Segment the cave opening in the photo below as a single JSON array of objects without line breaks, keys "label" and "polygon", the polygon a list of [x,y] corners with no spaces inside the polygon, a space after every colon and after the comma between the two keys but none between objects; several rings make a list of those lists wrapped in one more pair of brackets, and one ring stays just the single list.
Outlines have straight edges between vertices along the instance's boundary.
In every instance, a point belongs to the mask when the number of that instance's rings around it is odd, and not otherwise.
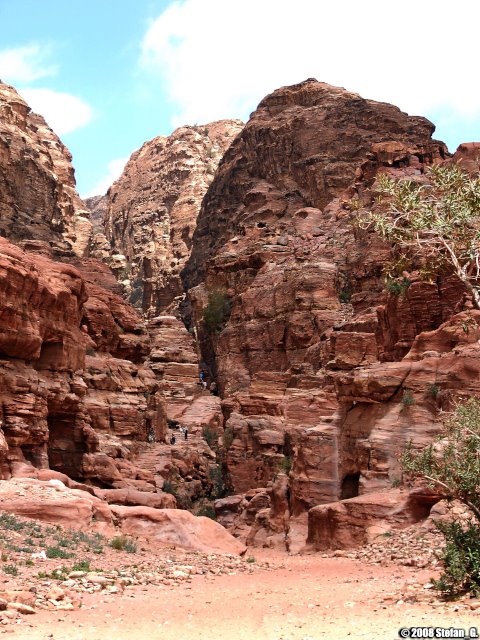
[{"label": "cave opening", "polygon": [[360,472],[356,472],[345,476],[342,482],[340,499],[345,500],[350,498],[357,497],[359,494]]},{"label": "cave opening", "polygon": [[50,469],[63,473],[76,480],[82,480],[82,466],[83,456],[86,450],[85,441],[82,429],[75,428],[75,416],[58,413],[49,413],[47,419],[49,434],[49,438],[47,447],[48,455],[48,460]]}]

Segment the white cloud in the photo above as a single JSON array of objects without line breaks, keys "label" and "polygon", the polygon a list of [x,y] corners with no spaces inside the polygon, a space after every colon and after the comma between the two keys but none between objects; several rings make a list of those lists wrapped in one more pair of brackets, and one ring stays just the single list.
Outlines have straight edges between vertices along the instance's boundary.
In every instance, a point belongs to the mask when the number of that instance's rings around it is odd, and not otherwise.
[{"label": "white cloud", "polygon": [[70,94],[43,88],[23,88],[18,90],[35,113],[36,112],[43,116],[48,124],[54,131],[59,136],[70,133],[86,125],[93,119],[94,113],[92,107],[80,98]]},{"label": "white cloud", "polygon": [[203,122],[222,117],[247,117],[263,96],[280,86],[295,83],[310,77],[349,89],[369,98],[391,102],[414,115],[444,109],[459,118],[480,117],[480,84],[477,80],[479,4],[476,0],[457,0],[454,4],[435,0],[404,0],[394,8],[384,0],[323,0],[244,0],[236,3],[223,0],[185,0],[173,3],[150,26],[142,42],[141,66],[161,78],[169,98],[177,109],[173,125],[191,122]]},{"label": "white cloud", "polygon": [[106,193],[108,189],[121,175],[129,158],[127,157],[121,157],[108,162],[106,175],[102,178],[86,193],[82,195],[83,199],[99,195],[102,195]]},{"label": "white cloud", "polygon": [[14,84],[26,84],[47,76],[51,76],[56,74],[57,70],[57,66],[47,63],[51,52],[50,47],[36,44],[31,45],[15,48],[0,50],[0,78],[4,81]]}]

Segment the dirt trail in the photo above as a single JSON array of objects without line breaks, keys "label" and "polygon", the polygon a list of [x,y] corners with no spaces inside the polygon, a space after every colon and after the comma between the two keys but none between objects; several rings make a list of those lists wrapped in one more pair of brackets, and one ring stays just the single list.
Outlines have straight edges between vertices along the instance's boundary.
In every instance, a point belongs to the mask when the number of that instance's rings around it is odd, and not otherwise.
[{"label": "dirt trail", "polygon": [[290,557],[256,552],[256,559],[269,561],[275,568],[250,575],[195,576],[190,584],[185,583],[174,589],[164,586],[138,587],[115,597],[99,594],[88,594],[81,609],[66,613],[39,612],[13,629],[14,638],[29,640],[127,640],[290,640],[395,639],[401,627],[430,626],[463,628],[480,627],[480,615],[465,605],[443,604],[433,607],[431,603],[396,603],[405,591],[405,585],[416,577],[422,586],[431,576],[431,571],[395,566],[379,567],[344,558],[322,558],[318,556]]}]

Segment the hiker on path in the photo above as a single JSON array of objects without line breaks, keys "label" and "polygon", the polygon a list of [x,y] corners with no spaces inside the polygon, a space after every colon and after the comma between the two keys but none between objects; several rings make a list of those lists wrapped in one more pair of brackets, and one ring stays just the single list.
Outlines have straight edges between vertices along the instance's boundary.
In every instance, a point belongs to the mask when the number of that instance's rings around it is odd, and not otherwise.
[{"label": "hiker on path", "polygon": [[186,441],[188,437],[188,428],[186,427],[184,427],[184,437]]},{"label": "hiker on path", "polygon": [[170,439],[170,443],[171,445],[175,445],[176,441],[176,438],[174,434],[172,434]]}]

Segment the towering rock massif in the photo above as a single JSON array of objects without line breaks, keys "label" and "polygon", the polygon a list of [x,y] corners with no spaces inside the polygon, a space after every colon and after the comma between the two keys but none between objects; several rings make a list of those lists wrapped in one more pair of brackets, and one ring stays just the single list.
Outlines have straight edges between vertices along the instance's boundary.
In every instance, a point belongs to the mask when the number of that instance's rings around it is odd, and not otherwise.
[{"label": "towering rock massif", "polygon": [[[436,433],[439,407],[461,386],[475,392],[478,368],[471,359],[478,329],[476,315],[468,310],[468,301],[458,280],[445,274],[429,285],[411,274],[401,296],[385,290],[384,267],[392,251],[372,233],[361,232],[355,225],[356,209],[375,205],[374,179],[378,171],[423,180],[426,166],[449,157],[444,144],[431,139],[434,128],[425,118],[409,116],[393,106],[367,100],[343,90],[310,80],[295,86],[283,88],[266,97],[226,153],[204,199],[193,238],[192,254],[182,275],[188,288],[191,321],[201,336],[202,350],[221,389],[228,436],[227,464],[232,486],[239,493],[247,492],[246,504],[233,499],[217,506],[223,518],[230,507],[242,513],[252,527],[249,540],[270,527],[273,538],[288,534],[288,516],[300,516],[313,506],[387,488],[400,477],[397,454],[410,438],[420,445]],[[230,303],[230,314],[220,332],[208,330],[202,319],[210,292]],[[470,323],[462,336],[457,328]],[[280,480],[287,471],[288,483]]]},{"label": "towering rock massif", "polygon": [[90,241],[91,229],[88,212],[76,191],[70,153],[46,123],[42,117],[34,113],[13,87],[0,82],[0,217],[0,235],[25,246],[31,241],[40,241],[60,254],[74,253],[80,256],[85,255]]},{"label": "towering rock massif", "polygon": [[119,295],[121,288],[108,268],[97,261],[83,257],[88,248],[91,226],[86,209],[76,192],[70,153],[40,117],[33,113],[12,87],[0,83],[0,232],[8,239],[0,238],[0,431],[1,441],[0,472],[2,478],[22,474],[36,474],[35,469],[51,468],[105,487],[133,487],[155,491],[152,474],[144,473],[130,462],[139,441],[146,441],[150,433],[163,439],[166,429],[166,420],[155,374],[145,363],[150,351],[150,340],[142,319]]},{"label": "towering rock massif", "polygon": [[[183,126],[168,137],[158,137],[144,144],[141,149],[132,155],[122,175],[108,191],[105,219],[105,232],[111,248],[112,263],[125,287],[131,302],[151,318],[164,311],[183,290],[179,274],[190,254],[192,238],[201,201],[215,173],[219,160],[242,127],[242,122],[226,119],[203,126]],[[97,254],[105,259],[105,245],[97,238]],[[99,203],[90,202],[95,211]]]}]

